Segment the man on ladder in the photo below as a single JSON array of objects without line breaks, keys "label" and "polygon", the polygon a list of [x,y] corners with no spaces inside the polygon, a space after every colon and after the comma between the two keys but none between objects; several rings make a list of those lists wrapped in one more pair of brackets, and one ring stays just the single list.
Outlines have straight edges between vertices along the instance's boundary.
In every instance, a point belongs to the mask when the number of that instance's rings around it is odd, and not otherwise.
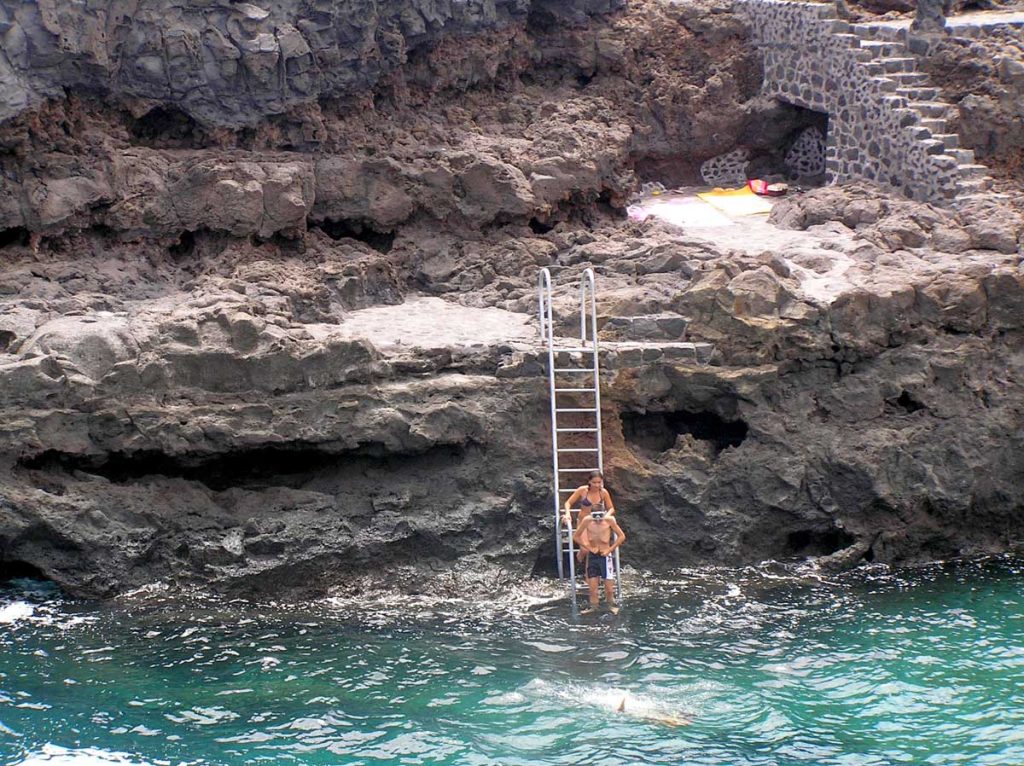
[{"label": "man on ladder", "polygon": [[603,579],[606,606],[613,615],[620,611],[615,599],[616,583],[618,575],[615,565],[616,558],[614,552],[626,541],[626,535],[613,517],[607,511],[595,509],[581,519],[573,539],[580,549],[586,552],[585,565],[585,577],[589,591],[589,607],[579,613],[585,615],[596,613],[599,608],[599,584]]}]

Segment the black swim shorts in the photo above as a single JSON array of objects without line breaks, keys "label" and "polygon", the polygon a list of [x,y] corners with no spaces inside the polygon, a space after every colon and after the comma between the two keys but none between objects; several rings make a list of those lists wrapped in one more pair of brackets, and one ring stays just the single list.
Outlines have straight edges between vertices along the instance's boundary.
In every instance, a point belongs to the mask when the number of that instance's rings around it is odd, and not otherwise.
[{"label": "black swim shorts", "polygon": [[614,558],[611,556],[603,556],[591,553],[588,553],[587,557],[586,572],[586,577],[589,578],[599,577],[607,580],[615,580],[615,574]]}]

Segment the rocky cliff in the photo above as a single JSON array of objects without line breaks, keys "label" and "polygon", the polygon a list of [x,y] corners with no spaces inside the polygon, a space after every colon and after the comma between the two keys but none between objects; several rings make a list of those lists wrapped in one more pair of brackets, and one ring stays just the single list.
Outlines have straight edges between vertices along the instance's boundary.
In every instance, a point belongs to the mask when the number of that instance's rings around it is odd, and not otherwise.
[{"label": "rocky cliff", "polygon": [[[760,69],[742,23],[725,5],[647,2],[456,2],[88,4],[0,3],[0,85],[5,103],[0,132],[0,554],[6,573],[37,572],[81,594],[108,594],[158,580],[242,591],[320,591],[371,573],[503,569],[521,576],[551,560],[546,380],[533,321],[536,270],[555,269],[557,323],[569,333],[574,316],[573,282],[586,265],[598,269],[602,334],[608,343],[605,420],[609,480],[630,537],[627,562],[652,567],[832,554],[830,561],[907,561],[1013,546],[1022,533],[1022,224],[1011,200],[982,198],[955,214],[860,187],[817,191],[776,208],[775,222],[700,234],[624,217],[625,202],[643,179],[692,180],[701,162],[740,143],[770,145],[785,138],[792,114],[758,98]],[[680,343],[684,326],[689,339],[715,345],[711,359]]]}]

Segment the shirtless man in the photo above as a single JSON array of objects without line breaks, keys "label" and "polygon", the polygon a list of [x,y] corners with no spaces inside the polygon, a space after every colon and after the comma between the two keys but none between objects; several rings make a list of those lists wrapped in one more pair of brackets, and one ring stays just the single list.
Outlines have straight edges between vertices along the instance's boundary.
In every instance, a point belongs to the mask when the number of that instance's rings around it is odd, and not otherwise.
[{"label": "shirtless man", "polygon": [[584,615],[596,612],[599,607],[599,581],[604,580],[605,602],[610,612],[617,614],[619,609],[615,602],[615,579],[617,574],[614,570],[614,552],[626,541],[626,535],[613,517],[603,511],[593,510],[590,514],[582,518],[573,538],[581,551],[586,551],[585,577],[589,590],[589,607],[580,613]]}]

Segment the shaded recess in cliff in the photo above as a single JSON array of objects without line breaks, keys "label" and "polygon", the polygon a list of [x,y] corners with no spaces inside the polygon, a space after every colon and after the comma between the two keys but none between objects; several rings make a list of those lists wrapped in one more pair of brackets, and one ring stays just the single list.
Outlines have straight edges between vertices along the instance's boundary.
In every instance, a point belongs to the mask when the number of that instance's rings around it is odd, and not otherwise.
[{"label": "shaded recess in cliff", "polygon": [[352,239],[363,243],[383,254],[390,252],[393,247],[396,236],[394,230],[382,231],[375,228],[369,223],[361,220],[351,219],[327,219],[319,221],[307,220],[308,229],[319,229],[334,241],[345,239]]},{"label": "shaded recess in cliff", "polygon": [[173,106],[161,106],[153,109],[140,117],[130,120],[129,130],[134,142],[141,145],[157,148],[201,148],[203,141],[202,132],[193,118],[185,112]]},{"label": "shaded recess in cliff", "polygon": [[895,413],[912,414],[922,410],[927,410],[926,406],[913,397],[910,393],[904,389],[898,397],[886,400],[886,410]]},{"label": "shaded recess in cliff", "polygon": [[37,567],[29,563],[18,560],[5,560],[0,552],[0,582],[6,582],[16,579],[48,580],[47,576]]},{"label": "shaded recess in cliff", "polygon": [[30,234],[29,229],[19,226],[8,228],[0,229],[0,248],[11,246],[18,246],[23,247],[29,245],[30,239]]},{"label": "shaded recess in cliff", "polygon": [[200,483],[216,492],[239,487],[254,489],[273,486],[300,488],[315,476],[350,471],[382,470],[392,472],[416,470],[418,463],[439,461],[447,465],[457,465],[465,459],[466,449],[461,446],[436,446],[420,451],[397,452],[380,443],[370,442],[351,449],[337,451],[311,445],[271,446],[243,449],[221,455],[171,455],[151,450],[128,453],[112,453],[105,456],[83,456],[51,451],[18,462],[20,467],[31,471],[52,472],[82,472],[100,476],[116,484],[127,484],[155,477],[180,478]]},{"label": "shaded recess in cliff", "polygon": [[726,448],[739,446],[747,436],[749,426],[741,420],[727,420],[710,411],[692,412],[687,411],[653,412],[644,413],[624,411],[621,415],[624,436],[628,444],[644,454],[655,455],[671,449],[680,435],[687,434],[698,440],[708,442],[713,446],[716,456]]},{"label": "shaded recess in cliff", "polygon": [[788,533],[786,539],[786,552],[790,555],[815,556],[828,555],[847,548],[857,540],[846,531],[834,526],[823,528],[815,528],[796,530]]}]

